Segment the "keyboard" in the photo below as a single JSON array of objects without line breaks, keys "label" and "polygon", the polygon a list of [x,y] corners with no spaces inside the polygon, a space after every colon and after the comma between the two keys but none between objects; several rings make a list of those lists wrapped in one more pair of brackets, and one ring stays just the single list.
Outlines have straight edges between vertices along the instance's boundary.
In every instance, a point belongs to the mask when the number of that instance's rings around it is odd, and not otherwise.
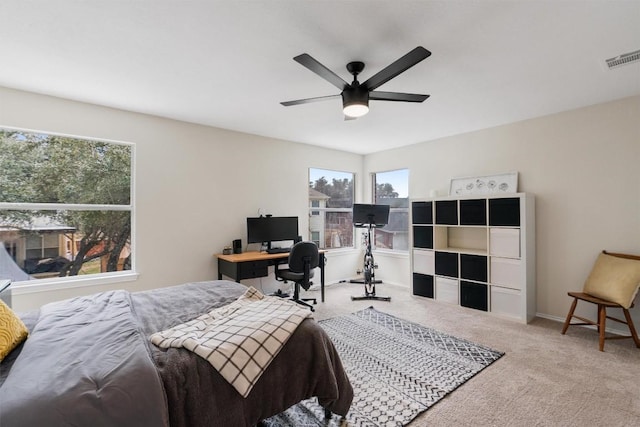
[{"label": "keyboard", "polygon": [[267,249],[266,253],[273,254],[288,253],[290,252],[290,248],[270,248],[272,249]]}]

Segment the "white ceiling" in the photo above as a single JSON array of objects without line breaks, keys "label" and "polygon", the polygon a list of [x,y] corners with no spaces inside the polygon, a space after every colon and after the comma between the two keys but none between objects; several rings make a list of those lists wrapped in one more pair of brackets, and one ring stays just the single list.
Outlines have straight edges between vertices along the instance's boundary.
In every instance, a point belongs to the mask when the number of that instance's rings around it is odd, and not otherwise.
[{"label": "white ceiling", "polygon": [[[18,89],[255,134],[365,154],[640,94],[640,62],[608,71],[603,60],[640,49],[640,1],[599,0],[441,1],[274,1],[194,1],[140,0],[136,1],[2,0],[0,6],[0,86]],[[369,114],[357,120],[343,121],[340,99],[289,107],[280,106],[280,101],[336,94],[336,88],[291,59],[306,52],[348,81],[347,63],[359,59],[367,64],[359,80],[363,81],[420,44],[432,52],[432,56],[385,84],[379,90],[431,94],[423,104],[371,101]]]}]

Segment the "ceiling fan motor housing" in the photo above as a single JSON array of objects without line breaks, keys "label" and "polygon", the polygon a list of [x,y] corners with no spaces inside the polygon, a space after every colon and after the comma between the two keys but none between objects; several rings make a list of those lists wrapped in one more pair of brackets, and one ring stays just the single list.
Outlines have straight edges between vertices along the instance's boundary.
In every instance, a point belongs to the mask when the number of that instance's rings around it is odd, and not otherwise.
[{"label": "ceiling fan motor housing", "polygon": [[367,89],[360,86],[356,86],[354,87],[347,88],[342,92],[343,106],[343,110],[346,115],[352,117],[358,117],[367,113],[369,109],[368,107],[369,103],[369,92]]}]

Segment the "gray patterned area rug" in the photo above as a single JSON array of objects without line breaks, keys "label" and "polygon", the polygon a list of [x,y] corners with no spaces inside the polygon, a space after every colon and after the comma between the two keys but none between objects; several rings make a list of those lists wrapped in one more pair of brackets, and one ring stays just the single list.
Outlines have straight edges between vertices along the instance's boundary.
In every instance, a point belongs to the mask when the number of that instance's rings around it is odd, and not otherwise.
[{"label": "gray patterned area rug", "polygon": [[366,426],[404,426],[448,394],[505,354],[381,312],[370,307],[353,314],[338,317],[318,322],[331,338],[336,347],[354,390],[354,400],[345,420],[335,414],[330,420],[325,420],[323,408],[318,405],[315,398],[304,401],[275,416],[263,421],[263,425],[271,427]]}]

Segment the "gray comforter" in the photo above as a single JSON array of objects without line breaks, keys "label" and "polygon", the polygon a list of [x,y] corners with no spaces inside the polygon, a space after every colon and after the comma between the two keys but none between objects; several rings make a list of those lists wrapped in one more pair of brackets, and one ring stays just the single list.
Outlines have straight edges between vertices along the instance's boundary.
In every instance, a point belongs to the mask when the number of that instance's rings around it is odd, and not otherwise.
[{"label": "gray comforter", "polygon": [[132,310],[131,294],[124,291],[111,291],[43,306],[35,323],[30,329],[30,335],[14,360],[3,361],[1,365],[5,379],[0,389],[0,427],[51,426],[168,426],[168,417],[161,379],[149,356],[145,337]]},{"label": "gray comforter", "polygon": [[234,300],[247,289],[241,285],[227,280],[195,283],[130,294],[123,291],[109,292],[44,306],[35,322],[27,316],[31,334],[25,344],[0,365],[0,427],[29,425],[124,426],[253,426],[261,420],[281,412],[303,399],[317,396],[321,405],[335,413],[344,415],[350,407],[353,391],[333,344],[315,321],[308,319],[300,325],[257,383],[247,398],[243,398],[202,358],[184,349],[161,349],[150,344],[147,336],[188,320]]}]

